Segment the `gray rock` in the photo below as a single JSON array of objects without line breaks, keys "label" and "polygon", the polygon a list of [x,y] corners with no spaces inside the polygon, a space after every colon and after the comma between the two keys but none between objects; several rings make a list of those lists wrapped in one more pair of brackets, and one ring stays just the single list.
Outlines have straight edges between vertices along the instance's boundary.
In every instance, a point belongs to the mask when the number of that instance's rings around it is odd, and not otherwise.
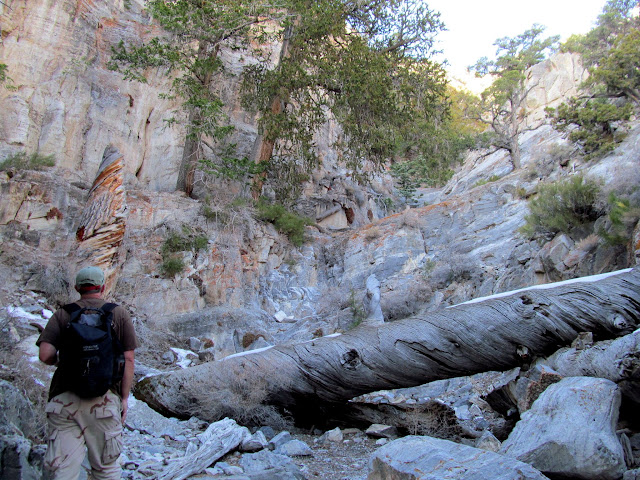
[{"label": "gray rock", "polygon": [[512,391],[517,403],[518,410],[522,413],[529,409],[533,403],[538,397],[548,386],[561,380],[562,376],[557,372],[545,365],[540,364],[535,366],[522,375],[516,381]]},{"label": "gray rock", "polygon": [[319,440],[321,443],[330,442],[342,442],[344,438],[343,434],[339,427],[333,429],[326,432],[321,436]]},{"label": "gray rock", "polygon": [[428,437],[409,436],[391,442],[377,450],[370,460],[368,480],[384,480],[392,478],[417,480],[544,480],[545,476],[527,464],[498,454],[445,440]]},{"label": "gray rock", "polygon": [[31,443],[25,438],[19,435],[0,435],[0,478],[10,480],[37,480],[41,478],[42,473],[43,459],[43,455],[37,455],[35,459],[31,454]]},{"label": "gray rock", "polygon": [[30,401],[24,396],[20,390],[10,383],[4,380],[0,380],[0,434],[10,435],[31,436],[37,432],[38,427],[34,410]]},{"label": "gray rock", "polygon": [[165,417],[150,408],[145,402],[136,399],[130,395],[129,408],[126,420],[126,426],[131,429],[146,433],[156,437],[168,436],[175,440],[185,435],[188,429],[176,420]]},{"label": "gray rock", "polygon": [[284,431],[279,433],[270,440],[269,441],[268,446],[270,450],[274,450],[280,446],[292,440],[291,433]]},{"label": "gray rock", "polygon": [[189,349],[194,352],[197,353],[201,351],[203,349],[204,345],[203,343],[199,338],[195,337],[190,337],[189,340]]},{"label": "gray rock", "polygon": [[256,452],[261,450],[267,447],[268,443],[267,439],[262,431],[258,431],[255,433],[241,444],[240,449],[243,452]]},{"label": "gray rock", "polygon": [[268,426],[262,426],[264,427],[260,427],[258,431],[262,432],[267,440],[270,440],[276,436],[276,432],[275,431],[272,427]]},{"label": "gray rock", "polygon": [[291,458],[271,452],[270,450],[263,450],[259,452],[245,454],[239,459],[239,464],[243,469],[246,475],[255,480],[275,480],[304,479],[304,477]]},{"label": "gray rock", "polygon": [[626,469],[623,450],[615,431],[621,399],[621,395],[617,386],[609,380],[584,377],[568,377],[548,387],[533,404],[530,410],[524,413],[511,434],[503,444],[500,453],[530,464],[546,474],[583,479],[619,479]]},{"label": "gray rock", "polygon": [[622,480],[640,480],[640,469],[633,469],[635,470],[630,470],[626,471],[623,475]]},{"label": "gray rock", "polygon": [[370,436],[376,438],[397,438],[398,434],[396,427],[387,425],[379,424],[373,424],[367,429],[365,433]]},{"label": "gray rock", "polygon": [[309,446],[304,442],[300,440],[295,439],[281,445],[275,449],[274,453],[284,455],[291,457],[296,456],[312,456],[313,452]]},{"label": "gray rock", "polygon": [[476,448],[493,452],[498,452],[501,447],[501,443],[490,431],[486,431],[476,440],[475,445]]}]

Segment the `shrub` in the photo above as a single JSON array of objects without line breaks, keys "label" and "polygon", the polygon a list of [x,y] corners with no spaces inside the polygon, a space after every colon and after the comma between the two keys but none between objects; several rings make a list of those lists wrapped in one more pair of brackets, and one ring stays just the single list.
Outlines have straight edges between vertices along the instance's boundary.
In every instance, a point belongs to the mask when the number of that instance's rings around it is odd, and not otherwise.
[{"label": "shrub", "polygon": [[185,266],[183,259],[173,256],[168,258],[165,258],[161,266],[161,270],[162,274],[165,278],[170,278],[183,271]]},{"label": "shrub", "polygon": [[601,228],[598,232],[599,236],[604,239],[607,244],[612,245],[624,245],[629,242],[631,234],[630,230],[635,226],[640,218],[640,207],[632,205],[628,199],[618,198],[612,191],[608,198],[609,210],[608,217],[610,224],[608,229]]},{"label": "shrub", "polygon": [[296,246],[301,246],[304,242],[305,226],[315,224],[312,220],[306,217],[298,215],[287,210],[283,205],[277,204],[271,204],[261,200],[257,205],[257,215],[258,219],[272,223],[278,231],[286,235],[291,242]]},{"label": "shrub", "polygon": [[360,325],[366,318],[367,314],[362,304],[362,301],[359,301],[356,297],[356,293],[353,289],[350,291],[349,302],[349,306],[351,313],[353,317],[353,322],[350,328],[354,328]]},{"label": "shrub", "polygon": [[184,260],[175,254],[180,252],[201,250],[207,247],[208,243],[208,238],[203,235],[197,235],[184,225],[182,234],[175,231],[170,232],[168,236],[165,240],[161,248],[161,253],[163,260],[161,267],[161,272],[164,277],[169,278],[183,271],[185,267]]},{"label": "shrub", "polygon": [[500,179],[501,178],[497,175],[493,175],[486,179],[482,179],[477,182],[476,183],[474,186],[475,187],[484,185],[488,183],[494,182]]},{"label": "shrub", "polygon": [[598,185],[592,181],[586,180],[581,176],[576,176],[568,180],[541,185],[537,195],[529,201],[529,214],[525,216],[526,223],[518,231],[529,238],[551,238],[560,232],[568,233],[576,227],[595,220],[600,216],[600,212],[596,205],[599,189]]},{"label": "shrub", "polygon": [[215,377],[199,377],[185,385],[184,394],[189,397],[191,408],[188,413],[196,415],[207,421],[216,421],[225,417],[232,418],[242,425],[249,426],[270,426],[280,430],[290,427],[288,420],[280,414],[276,407],[268,403],[269,392],[276,388],[286,390],[291,381],[282,374],[271,372],[260,375],[255,371],[261,367],[252,365],[250,369],[242,364],[240,365],[231,365],[224,370],[219,371]]},{"label": "shrub", "polygon": [[197,251],[206,248],[208,244],[208,239],[205,235],[183,234],[173,231],[168,236],[163,244],[161,251],[163,257],[167,256],[172,253],[187,251]]},{"label": "shrub", "polygon": [[41,170],[47,167],[51,167],[55,166],[55,157],[52,155],[42,155],[37,152],[27,156],[26,152],[19,152],[5,158],[5,160],[0,163],[0,171],[9,171],[14,172],[22,170]]}]

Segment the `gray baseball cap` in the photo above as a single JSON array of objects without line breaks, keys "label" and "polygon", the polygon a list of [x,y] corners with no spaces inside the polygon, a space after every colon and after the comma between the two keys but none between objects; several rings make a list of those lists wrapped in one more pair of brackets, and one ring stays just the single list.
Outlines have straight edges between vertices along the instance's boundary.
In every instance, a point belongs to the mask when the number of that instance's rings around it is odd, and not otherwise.
[{"label": "gray baseball cap", "polygon": [[104,273],[100,268],[95,266],[87,267],[82,269],[77,273],[76,278],[76,286],[102,286],[104,283]]}]

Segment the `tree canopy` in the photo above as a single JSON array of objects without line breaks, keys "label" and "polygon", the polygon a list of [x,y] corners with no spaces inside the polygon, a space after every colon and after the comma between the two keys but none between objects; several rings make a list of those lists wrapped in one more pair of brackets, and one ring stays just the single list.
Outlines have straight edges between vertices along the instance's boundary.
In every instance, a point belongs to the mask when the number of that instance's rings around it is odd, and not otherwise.
[{"label": "tree canopy", "polygon": [[[219,161],[231,161],[233,156],[216,153],[229,129],[220,97],[216,93],[213,78],[224,73],[224,65],[220,59],[221,48],[240,49],[255,59],[243,73],[244,105],[259,112],[260,146],[255,150],[263,153],[251,160],[258,166],[251,169],[250,162],[234,161],[239,173],[260,171],[283,175],[290,171],[289,182],[297,183],[317,164],[313,137],[331,115],[338,121],[343,133],[334,147],[356,172],[365,161],[378,168],[394,156],[403,128],[420,118],[427,122],[440,115],[446,84],[442,67],[430,59],[435,35],[444,28],[437,15],[423,2],[415,0],[279,0],[275,2],[222,0],[150,0],[148,10],[167,32],[142,45],[119,45],[114,47],[111,67],[121,71],[126,78],[143,81],[151,68],[168,68],[175,76],[172,94],[180,97],[189,117],[183,165],[187,176],[200,158],[217,156]],[[277,65],[262,46],[267,43],[283,45]]]},{"label": "tree canopy", "polygon": [[640,106],[640,34],[637,17],[633,16],[632,10],[638,3],[634,0],[609,0],[606,4],[595,28],[584,35],[572,37],[562,46],[562,50],[580,53],[588,69],[590,75],[581,87],[581,95],[570,99],[555,109],[549,109],[548,114],[556,130],[569,132],[569,139],[577,144],[587,159],[601,156],[612,150],[626,136],[625,123],[630,119],[634,109]]},{"label": "tree canopy", "polygon": [[489,137],[489,143],[499,149],[505,149],[509,152],[514,168],[520,168],[520,152],[518,142],[519,135],[530,128],[525,127],[524,119],[525,113],[524,109],[525,101],[531,87],[525,88],[526,70],[544,59],[547,54],[554,51],[558,42],[559,36],[541,38],[545,28],[534,24],[532,28],[513,38],[507,37],[498,39],[494,44],[497,48],[495,58],[491,60],[486,57],[479,59],[476,64],[470,67],[479,76],[491,75],[494,81],[470,106],[468,113],[471,117],[491,127],[493,133]]}]

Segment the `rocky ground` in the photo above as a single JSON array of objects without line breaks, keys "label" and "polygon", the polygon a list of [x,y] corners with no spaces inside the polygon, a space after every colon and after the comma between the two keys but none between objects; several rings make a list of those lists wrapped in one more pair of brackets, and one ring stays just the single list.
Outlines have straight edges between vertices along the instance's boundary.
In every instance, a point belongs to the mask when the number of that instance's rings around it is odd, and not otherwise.
[{"label": "rocky ground", "polygon": [[319,479],[326,480],[362,480],[367,479],[369,458],[374,451],[384,442],[370,437],[360,431],[351,433],[347,430],[342,441],[335,442],[331,441],[322,442],[318,436],[299,434],[293,437],[299,439],[310,445],[314,455],[295,458],[295,462],[309,480]]}]

